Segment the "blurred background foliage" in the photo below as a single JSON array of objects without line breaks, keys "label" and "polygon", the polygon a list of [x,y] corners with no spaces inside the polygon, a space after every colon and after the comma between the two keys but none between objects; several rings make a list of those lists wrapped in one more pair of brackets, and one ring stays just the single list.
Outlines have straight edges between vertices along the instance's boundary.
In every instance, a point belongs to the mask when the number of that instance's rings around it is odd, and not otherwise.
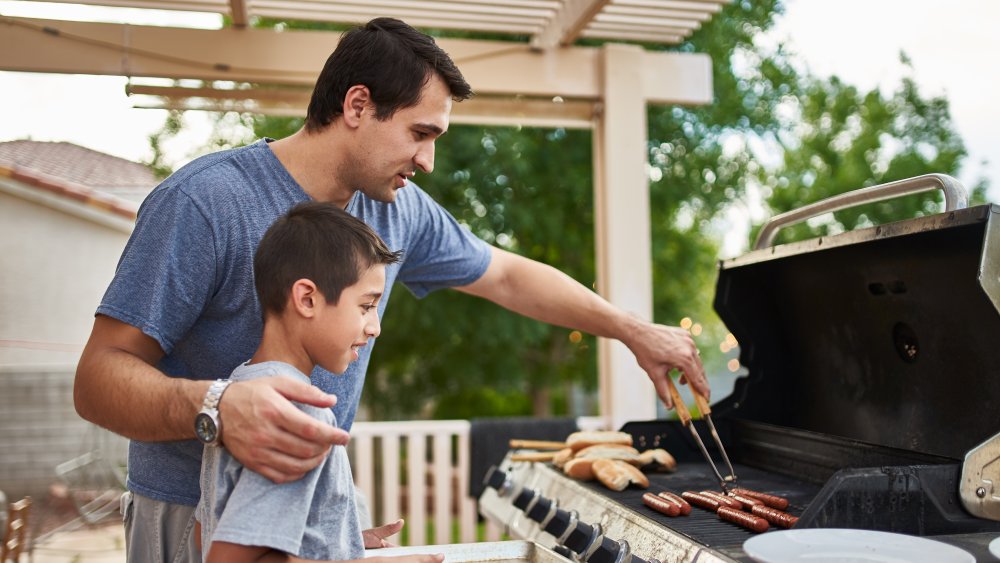
[{"label": "blurred background foliage", "polygon": [[[644,45],[646,49],[706,53],[713,59],[714,103],[700,107],[654,106],[648,109],[655,322],[688,327],[698,342],[715,390],[730,387],[738,352],[726,340],[727,330],[711,309],[718,258],[744,252],[765,218],[849,190],[932,172],[956,175],[966,155],[943,97],[925,98],[909,77],[892,92],[862,91],[836,78],[814,76],[786,47],[760,40],[783,9],[779,0],[736,0],[678,47]],[[419,302],[406,291],[395,291],[383,323],[383,331],[374,350],[363,396],[364,417],[375,420],[533,415],[596,415],[596,343],[594,337],[532,321],[458,292],[436,292]],[[418,178],[422,187],[477,235],[497,246],[555,266],[590,288],[595,284],[595,265],[591,133],[583,130],[455,126],[438,141],[434,174]],[[840,212],[781,231],[778,243],[933,213],[942,207],[939,194],[926,193]],[[255,115],[220,115],[214,138],[200,153],[245,143],[261,137],[281,138],[298,130],[303,120]],[[179,121],[175,114],[150,141],[154,149],[167,137],[177,134]],[[313,23],[265,21],[257,24],[304,28],[331,28]],[[971,188],[973,204],[985,201],[986,180]],[[159,155],[151,165],[166,172]]]}]

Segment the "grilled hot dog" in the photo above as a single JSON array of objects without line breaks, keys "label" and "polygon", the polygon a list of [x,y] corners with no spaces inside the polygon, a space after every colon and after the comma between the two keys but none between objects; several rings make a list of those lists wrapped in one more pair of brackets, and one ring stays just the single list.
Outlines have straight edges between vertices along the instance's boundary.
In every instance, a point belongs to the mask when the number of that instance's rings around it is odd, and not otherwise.
[{"label": "grilled hot dog", "polygon": [[712,498],[693,491],[684,491],[681,496],[684,500],[688,501],[691,505],[696,505],[707,510],[713,511],[717,511],[722,503]]},{"label": "grilled hot dog", "polygon": [[738,509],[743,509],[743,503],[734,498],[728,497],[718,492],[704,490],[699,493],[719,501],[720,505]]},{"label": "grilled hot dog", "polygon": [[650,492],[647,492],[642,495],[642,500],[643,504],[652,509],[668,516],[674,517],[680,515],[680,506],[677,504],[665,498]]},{"label": "grilled hot dog", "polygon": [[671,492],[667,491],[662,491],[657,494],[663,498],[678,505],[680,510],[680,515],[688,515],[691,511],[691,505],[686,500]]},{"label": "grilled hot dog", "polygon": [[774,525],[786,528],[790,528],[796,524],[799,518],[787,513],[768,506],[759,505],[751,507],[752,514],[764,518],[769,522]]},{"label": "grilled hot dog", "polygon": [[768,521],[764,518],[736,509],[730,508],[722,505],[717,511],[719,518],[726,521],[742,526],[756,533],[761,533],[767,531],[769,527]]},{"label": "grilled hot dog", "polygon": [[782,497],[741,488],[733,489],[733,493],[743,496],[754,498],[761,501],[766,505],[781,511],[787,510],[790,501]]},{"label": "grilled hot dog", "polygon": [[742,495],[731,493],[729,497],[741,503],[741,508],[749,510],[754,506],[759,505],[763,507],[764,503],[758,499]]}]

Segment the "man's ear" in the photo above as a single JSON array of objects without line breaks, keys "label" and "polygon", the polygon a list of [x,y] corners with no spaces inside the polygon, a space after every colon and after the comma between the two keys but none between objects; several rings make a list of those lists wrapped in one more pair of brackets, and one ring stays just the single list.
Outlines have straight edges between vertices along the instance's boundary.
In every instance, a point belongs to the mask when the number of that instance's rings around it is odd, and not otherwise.
[{"label": "man's ear", "polygon": [[371,106],[372,102],[370,92],[366,86],[360,85],[355,85],[348,90],[345,96],[342,110],[344,121],[349,127],[357,127],[360,123],[363,112]]},{"label": "man's ear", "polygon": [[299,279],[293,284],[290,297],[292,306],[299,315],[309,319],[315,316],[317,308],[322,305],[322,297],[316,285],[312,280],[306,279]]}]

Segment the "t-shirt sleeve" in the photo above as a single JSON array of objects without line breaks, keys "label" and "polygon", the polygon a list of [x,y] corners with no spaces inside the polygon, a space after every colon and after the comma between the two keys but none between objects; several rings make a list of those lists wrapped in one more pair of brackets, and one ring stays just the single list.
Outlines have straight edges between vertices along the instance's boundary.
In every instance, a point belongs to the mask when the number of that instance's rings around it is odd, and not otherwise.
[{"label": "t-shirt sleeve", "polygon": [[406,188],[412,188],[413,204],[409,206],[407,224],[412,226],[407,246],[404,250],[404,260],[398,278],[416,297],[422,297],[437,289],[467,285],[477,280],[486,272],[492,256],[490,245],[473,234],[467,227],[463,226],[446,210],[415,185]]},{"label": "t-shirt sleeve", "polygon": [[313,496],[321,473],[319,468],[312,469],[302,479],[277,485],[254,471],[242,468],[213,533],[211,541],[222,541],[242,545],[266,547],[295,555],[299,555],[308,519],[308,505]]},{"label": "t-shirt sleeve", "polygon": [[182,190],[174,188],[156,191],[142,204],[135,228],[124,250],[113,278],[97,312],[134,326],[157,341],[166,355],[170,352],[203,311],[216,285],[218,260],[212,228],[199,208]]}]

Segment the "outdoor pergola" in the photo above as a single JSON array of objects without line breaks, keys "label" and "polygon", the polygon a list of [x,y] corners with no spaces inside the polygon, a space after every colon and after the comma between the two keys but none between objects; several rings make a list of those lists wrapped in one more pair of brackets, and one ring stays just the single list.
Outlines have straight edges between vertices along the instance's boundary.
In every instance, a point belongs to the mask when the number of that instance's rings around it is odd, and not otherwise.
[{"label": "outdoor pergola", "polygon": [[[381,0],[73,0],[76,4],[217,13],[229,17],[232,26],[209,30],[21,18],[0,16],[0,70],[130,76],[129,92],[145,100],[156,99],[155,107],[236,111],[303,116],[314,79],[339,38],[339,33],[250,27],[256,17],[355,24],[380,16],[395,16],[419,28],[486,32],[509,40],[438,39],[438,43],[452,56],[477,94],[473,99],[454,105],[452,123],[580,128],[592,129],[596,227],[597,291],[614,304],[650,320],[653,302],[646,104],[706,104],[712,101],[711,61],[705,54],[648,52],[634,42],[677,44],[717,13],[728,0]],[[655,393],[631,354],[620,342],[601,339],[598,350],[602,414],[613,428],[626,421],[656,418]],[[148,84],[151,78],[189,81],[193,86]],[[583,38],[604,41],[599,47],[575,46]]]}]

